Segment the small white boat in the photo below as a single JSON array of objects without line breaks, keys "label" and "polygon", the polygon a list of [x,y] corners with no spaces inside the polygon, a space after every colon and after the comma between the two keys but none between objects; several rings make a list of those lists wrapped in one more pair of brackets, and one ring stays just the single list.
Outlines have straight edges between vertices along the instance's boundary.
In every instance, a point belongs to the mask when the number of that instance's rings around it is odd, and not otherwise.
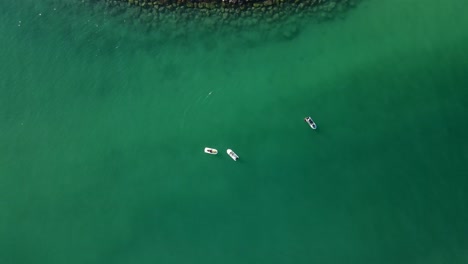
[{"label": "small white boat", "polygon": [[304,118],[305,122],[308,123],[311,128],[315,130],[317,127],[316,123],[313,121],[311,117],[308,117]]},{"label": "small white boat", "polygon": [[235,161],[237,161],[239,158],[239,156],[230,149],[227,149],[227,154]]},{"label": "small white boat", "polygon": [[218,151],[216,149],[212,148],[206,147],[204,150],[205,153],[209,154],[214,155],[218,154]]}]

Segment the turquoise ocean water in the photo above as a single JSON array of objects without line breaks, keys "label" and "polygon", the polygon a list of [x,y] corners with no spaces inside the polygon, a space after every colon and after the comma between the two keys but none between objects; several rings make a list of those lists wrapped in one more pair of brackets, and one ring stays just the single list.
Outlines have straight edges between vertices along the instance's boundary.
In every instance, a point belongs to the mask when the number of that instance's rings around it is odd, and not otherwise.
[{"label": "turquoise ocean water", "polygon": [[[166,40],[156,33],[133,30],[119,22],[77,5],[75,1],[28,1],[1,1],[0,35],[0,263],[320,263],[468,263],[468,89],[468,21],[466,1],[404,0],[366,0],[341,18],[318,24],[310,21],[293,40],[264,39],[259,32],[245,42],[233,32]],[[314,132],[302,120],[310,114],[320,128]],[[216,147],[220,152],[218,156],[204,155],[204,146]],[[241,158],[233,162],[224,152],[231,147]]]}]

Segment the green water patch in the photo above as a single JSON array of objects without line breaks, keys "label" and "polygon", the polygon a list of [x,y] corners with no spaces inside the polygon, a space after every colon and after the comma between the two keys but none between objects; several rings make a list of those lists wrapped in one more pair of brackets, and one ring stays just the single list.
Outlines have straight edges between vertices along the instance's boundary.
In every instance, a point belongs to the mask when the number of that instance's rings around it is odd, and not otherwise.
[{"label": "green water patch", "polygon": [[[29,9],[12,2],[2,3],[7,15],[0,17],[2,34],[0,97],[0,261],[6,263],[152,263],[156,262],[175,263],[462,263],[466,262],[467,182],[466,97],[467,39],[462,1],[453,0],[442,5],[435,1],[389,1],[367,1],[347,14],[345,19],[307,25],[296,38],[286,41],[253,41],[251,45],[233,45],[234,35],[186,37],[184,41],[153,41],[144,34],[117,28],[110,19],[103,27],[93,11],[67,16],[45,14],[43,2],[29,2]],[[310,114],[320,127],[313,132],[302,119]],[[214,156],[202,153],[205,146],[216,147],[221,153]],[[240,155],[236,163],[224,153],[230,147]],[[18,28],[18,17],[24,20]]]}]

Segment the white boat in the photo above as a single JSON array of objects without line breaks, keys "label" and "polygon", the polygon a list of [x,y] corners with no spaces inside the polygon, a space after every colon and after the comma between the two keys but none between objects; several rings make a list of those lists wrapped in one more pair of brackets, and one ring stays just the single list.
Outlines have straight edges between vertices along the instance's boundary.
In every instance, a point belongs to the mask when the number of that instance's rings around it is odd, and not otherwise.
[{"label": "white boat", "polygon": [[239,156],[230,149],[227,149],[227,154],[235,161],[237,161],[239,158]]},{"label": "white boat", "polygon": [[317,127],[316,123],[313,121],[311,117],[308,117],[304,118],[305,122],[308,123],[311,128],[315,130]]},{"label": "white boat", "polygon": [[206,147],[204,150],[205,153],[209,154],[214,155],[218,154],[218,151],[216,149],[212,148]]}]

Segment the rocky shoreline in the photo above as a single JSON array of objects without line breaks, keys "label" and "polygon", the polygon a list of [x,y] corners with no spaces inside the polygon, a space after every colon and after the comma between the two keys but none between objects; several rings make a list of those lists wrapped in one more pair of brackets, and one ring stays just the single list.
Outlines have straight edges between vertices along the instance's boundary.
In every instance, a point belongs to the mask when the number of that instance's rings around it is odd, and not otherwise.
[{"label": "rocky shoreline", "polygon": [[321,9],[329,12],[338,5],[346,6],[347,5],[351,6],[355,5],[357,0],[109,0],[106,2],[110,2],[116,4],[119,2],[124,4],[149,8],[155,8],[159,11],[161,9],[175,10],[182,7],[190,8],[211,10],[222,9],[238,9],[237,13],[244,11],[249,11],[253,12],[258,9],[262,12],[268,11],[267,9],[278,7],[291,6],[295,7],[297,12],[301,11],[310,7],[317,7],[321,6]]},{"label": "rocky shoreline", "polygon": [[196,26],[210,31],[227,26],[241,28],[261,26],[263,24],[273,24],[287,22],[293,17],[297,18],[310,17],[320,21],[332,19],[356,5],[359,0],[270,0],[205,0],[201,1],[191,0],[104,0],[98,1],[94,0],[92,4],[103,4],[104,12],[112,16],[120,16],[123,22],[127,23],[140,24],[148,28],[161,28],[162,23],[167,28]]},{"label": "rocky shoreline", "polygon": [[[145,44],[152,43],[174,41],[179,44],[188,43],[195,38],[210,47],[216,44],[215,38],[229,38],[232,45],[251,46],[260,45],[268,41],[288,41],[298,36],[305,27],[316,22],[321,23],[335,19],[345,18],[347,11],[358,5],[363,0],[236,0],[114,0],[77,0],[63,10],[74,10],[73,6],[78,5],[81,12],[85,12],[90,19],[87,24],[96,30],[89,32],[90,43],[94,43],[99,39],[106,43],[111,41],[109,36],[118,36]],[[104,32],[108,37],[102,37]]]}]

